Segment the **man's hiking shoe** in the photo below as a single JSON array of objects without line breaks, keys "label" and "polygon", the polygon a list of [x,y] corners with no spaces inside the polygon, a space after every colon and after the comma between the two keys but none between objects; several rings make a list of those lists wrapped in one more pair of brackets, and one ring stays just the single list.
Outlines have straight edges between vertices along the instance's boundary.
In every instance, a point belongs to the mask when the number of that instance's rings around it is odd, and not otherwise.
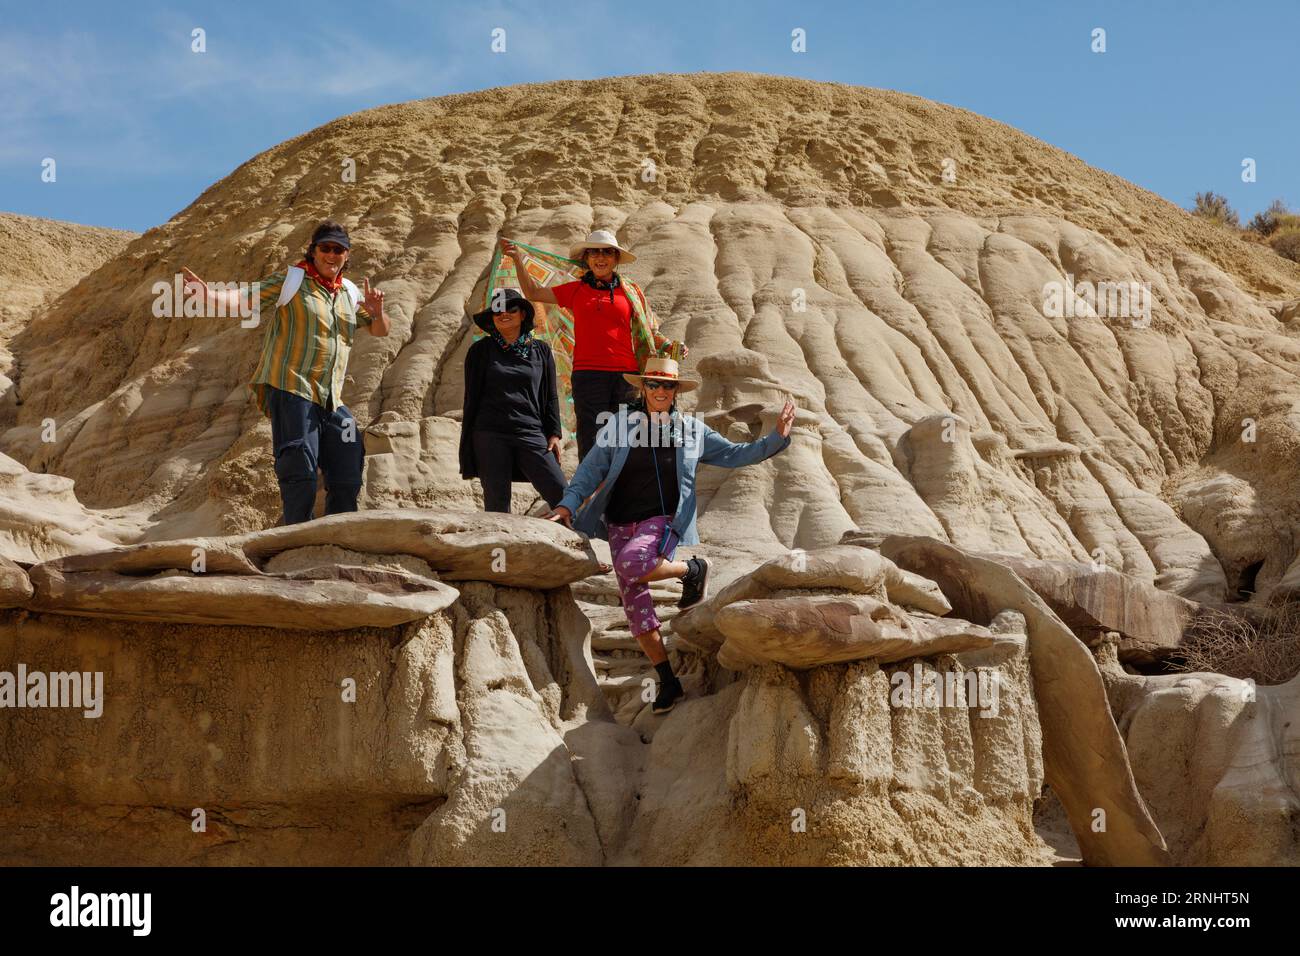
[{"label": "man's hiking shoe", "polygon": [[677,605],[679,609],[684,609],[694,606],[708,597],[708,588],[709,562],[706,558],[693,557],[687,561],[689,570],[682,580],[682,593]]},{"label": "man's hiking shoe", "polygon": [[684,695],[684,689],[679,681],[675,677],[670,681],[661,681],[659,692],[652,705],[652,713],[658,715],[665,714],[672,710],[675,705]]}]

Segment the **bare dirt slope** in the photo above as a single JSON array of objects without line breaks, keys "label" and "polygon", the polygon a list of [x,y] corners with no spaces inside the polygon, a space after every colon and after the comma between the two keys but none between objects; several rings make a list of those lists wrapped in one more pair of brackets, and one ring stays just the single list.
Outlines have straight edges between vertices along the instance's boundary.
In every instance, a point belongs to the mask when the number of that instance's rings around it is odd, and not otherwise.
[{"label": "bare dirt slope", "polygon": [[12,393],[13,358],[6,345],[25,325],[37,310],[48,306],[61,294],[122,250],[138,233],[42,219],[0,212],[0,247],[5,251],[0,260],[0,360],[0,406],[13,403],[18,397]]},{"label": "bare dirt slope", "polygon": [[6,292],[0,300],[0,342],[11,336],[39,306],[48,303],[121,251],[138,234],[128,231],[81,225],[0,212],[0,245],[6,252],[0,260],[0,285]]},{"label": "bare dirt slope", "polygon": [[[1017,131],[976,115],[902,94],[754,74],[635,77],[508,88],[390,106],[342,118],[250,159],[168,223],[139,237],[15,338],[24,404],[0,413],[0,450],[31,469],[71,477],[83,504],[127,516],[152,538],[244,530],[273,524],[278,506],[265,426],[244,390],[263,334],[231,319],[155,319],[152,287],[187,264],[209,280],[255,280],[297,259],[316,220],[337,217],[353,229],[355,276],[370,275],[386,289],[396,329],[354,350],[346,400],[371,429],[367,504],[474,508],[473,491],[456,476],[455,450],[470,307],[478,306],[493,245],[501,234],[559,250],[594,227],[614,228],[640,257],[626,272],[643,285],[668,334],[691,345],[690,369],[705,378],[694,409],[738,441],[768,428],[785,392],[803,409],[788,453],[755,469],[701,476],[704,545],[758,555],[835,543],[847,529],[934,535],[970,549],[1102,561],[1194,598],[1220,598],[1257,566],[1261,588],[1279,580],[1294,556],[1300,342],[1294,336],[1300,270],[1266,250],[1236,240],[1153,195]],[[1147,283],[1153,298],[1149,328],[1125,316],[1046,317],[1043,286],[1066,280]],[[58,421],[57,442],[39,440],[44,418]]]}]

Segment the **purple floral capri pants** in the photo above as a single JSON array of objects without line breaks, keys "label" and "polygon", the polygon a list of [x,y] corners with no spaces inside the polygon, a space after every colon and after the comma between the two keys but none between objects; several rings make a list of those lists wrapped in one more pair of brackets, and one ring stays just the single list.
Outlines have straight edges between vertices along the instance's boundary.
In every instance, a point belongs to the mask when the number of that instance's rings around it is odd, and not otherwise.
[{"label": "purple floral capri pants", "polygon": [[[608,524],[607,531],[615,575],[618,583],[625,613],[634,637],[658,629],[660,622],[655,612],[649,585],[636,581],[659,564],[659,546],[665,528],[670,520],[668,516],[657,516],[629,524]],[[677,544],[676,533],[669,536],[663,557],[671,560]]]}]

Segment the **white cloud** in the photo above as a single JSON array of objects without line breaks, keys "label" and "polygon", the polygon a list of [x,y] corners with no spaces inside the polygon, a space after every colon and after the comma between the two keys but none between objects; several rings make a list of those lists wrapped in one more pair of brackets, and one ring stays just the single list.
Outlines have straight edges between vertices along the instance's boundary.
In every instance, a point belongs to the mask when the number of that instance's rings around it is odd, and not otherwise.
[{"label": "white cloud", "polygon": [[[62,172],[77,162],[94,164],[97,169],[168,172],[193,167],[197,151],[185,142],[204,144],[206,163],[219,153],[226,169],[248,158],[210,150],[212,123],[226,130],[242,121],[258,128],[251,136],[230,138],[250,151],[273,130],[279,141],[311,127],[317,117],[335,117],[380,104],[515,83],[673,69],[671,25],[661,26],[636,6],[547,11],[530,4],[500,1],[469,9],[414,3],[383,20],[385,33],[354,28],[353,21],[318,25],[285,19],[286,30],[235,30],[236,17],[199,23],[172,9],[111,38],[74,30],[50,37],[9,32],[0,37],[0,97],[6,113],[5,135],[0,141],[0,165],[38,167],[42,157],[54,154]],[[506,55],[491,53],[491,30],[498,25],[509,31]],[[206,29],[206,53],[191,52],[191,30],[198,24]],[[209,124],[198,137],[191,134],[201,124]]]}]

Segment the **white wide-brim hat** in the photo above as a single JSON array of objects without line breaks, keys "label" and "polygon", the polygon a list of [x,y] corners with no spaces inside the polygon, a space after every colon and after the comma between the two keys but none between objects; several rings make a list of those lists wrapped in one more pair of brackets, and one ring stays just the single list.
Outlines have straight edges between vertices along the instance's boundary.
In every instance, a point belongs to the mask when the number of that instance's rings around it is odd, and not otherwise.
[{"label": "white wide-brim hat", "polygon": [[570,247],[569,258],[576,260],[580,260],[584,251],[593,248],[616,248],[620,254],[619,260],[620,264],[633,262],[637,258],[630,251],[620,245],[612,232],[605,230],[598,230],[590,233],[586,240]]},{"label": "white wide-brim hat", "polygon": [[674,381],[678,383],[677,394],[693,391],[701,384],[694,380],[680,378],[678,362],[670,358],[653,357],[648,359],[643,374],[624,373],[625,380],[635,387],[640,387],[643,380],[648,379]]}]

